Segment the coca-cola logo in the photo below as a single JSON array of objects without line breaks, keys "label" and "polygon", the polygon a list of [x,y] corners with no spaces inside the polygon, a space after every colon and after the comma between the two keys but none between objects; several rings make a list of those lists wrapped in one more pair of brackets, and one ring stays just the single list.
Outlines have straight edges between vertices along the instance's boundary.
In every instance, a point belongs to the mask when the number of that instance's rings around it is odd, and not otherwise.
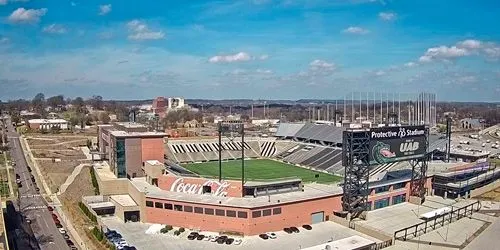
[{"label": "coca-cola logo", "polygon": [[227,196],[227,190],[230,185],[228,182],[220,182],[213,180],[207,180],[202,184],[184,183],[184,178],[177,178],[173,183],[169,191],[186,193],[193,194],[203,194],[203,186],[211,186],[211,193],[216,196]]}]

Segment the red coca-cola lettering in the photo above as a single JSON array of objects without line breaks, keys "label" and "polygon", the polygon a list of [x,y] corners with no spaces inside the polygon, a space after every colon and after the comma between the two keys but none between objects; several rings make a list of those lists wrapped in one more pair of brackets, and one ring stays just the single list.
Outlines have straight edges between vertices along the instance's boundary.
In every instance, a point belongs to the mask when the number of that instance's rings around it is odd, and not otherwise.
[{"label": "red coca-cola lettering", "polygon": [[227,194],[227,190],[230,185],[228,182],[220,182],[213,180],[207,180],[201,185],[202,184],[186,183],[184,182],[184,178],[177,178],[172,184],[170,191],[177,192],[187,193],[192,194],[202,194],[203,192],[203,186],[211,186],[212,188],[212,194],[216,196],[226,196]]}]

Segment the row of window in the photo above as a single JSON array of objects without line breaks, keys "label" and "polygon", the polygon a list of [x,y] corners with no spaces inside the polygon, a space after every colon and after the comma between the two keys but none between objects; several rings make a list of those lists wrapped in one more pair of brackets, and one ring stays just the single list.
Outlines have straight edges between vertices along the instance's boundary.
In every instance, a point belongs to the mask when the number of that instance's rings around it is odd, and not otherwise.
[{"label": "row of window", "polygon": [[[178,211],[182,211],[191,213],[192,212],[199,214],[213,215],[220,216],[243,218],[247,218],[248,216],[247,212],[243,211],[228,210],[220,209],[205,208],[201,207],[196,207],[185,205],[157,202],[150,201],[146,201],[146,207],[153,207],[163,209]],[[252,218],[255,218],[268,216],[281,214],[281,207],[276,208],[260,210],[252,212]]]},{"label": "row of window", "polygon": [[[392,199],[392,205],[394,205],[405,202],[406,200],[406,194],[400,194],[402,195],[397,195],[392,197],[392,198],[386,198],[380,199],[375,201],[373,209],[377,209],[389,206],[390,202],[391,199]],[[370,200],[368,203],[367,201],[367,206],[368,210],[372,210],[372,203]]]},{"label": "row of window", "polygon": [[[373,189],[375,193],[376,194],[380,193],[387,192],[390,190],[390,185],[388,185],[386,186],[378,187]],[[392,190],[395,190],[405,188],[406,184],[407,183],[403,182],[401,183],[397,183],[392,185]]]}]

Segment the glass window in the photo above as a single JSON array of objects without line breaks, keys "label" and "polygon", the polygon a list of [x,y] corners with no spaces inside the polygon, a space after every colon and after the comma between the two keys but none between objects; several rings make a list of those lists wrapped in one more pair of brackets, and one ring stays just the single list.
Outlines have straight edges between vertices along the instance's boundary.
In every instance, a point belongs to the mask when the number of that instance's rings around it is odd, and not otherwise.
[{"label": "glass window", "polygon": [[123,139],[117,139],[116,142],[116,166],[117,164],[116,174],[118,178],[126,178],[126,161],[125,140]]},{"label": "glass window", "polygon": [[262,211],[262,216],[270,216],[271,214],[271,209],[266,209]]},{"label": "glass window", "polygon": [[203,214],[203,208],[199,207],[194,207],[194,213]]},{"label": "glass window", "polygon": [[193,211],[193,207],[191,206],[184,206],[184,211],[187,212],[192,212]]},{"label": "glass window", "polygon": [[274,208],[273,211],[273,215],[281,214],[281,208],[280,207],[278,208]]},{"label": "glass window", "polygon": [[393,190],[405,188],[405,184],[407,183],[403,182],[402,183],[398,183],[393,185]]},{"label": "glass window", "polygon": [[182,206],[183,205],[174,205],[174,210],[177,211],[183,211]]},{"label": "glass window", "polygon": [[247,218],[247,212],[242,211],[238,211],[238,218]]},{"label": "glass window", "polygon": [[236,217],[236,211],[232,210],[227,210],[226,212],[226,216],[229,217]]},{"label": "glass window", "polygon": [[214,215],[214,209],[209,208],[205,208],[205,214],[210,215]]},{"label": "glass window", "polygon": [[173,209],[173,205],[169,203],[165,203],[164,206],[165,210],[166,209],[172,210]]},{"label": "glass window", "polygon": [[389,198],[383,198],[385,199],[376,200],[374,203],[374,209],[377,209],[389,206]]},{"label": "glass window", "polygon": [[163,203],[159,202],[155,202],[155,208],[163,208]]},{"label": "glass window", "polygon": [[392,203],[393,205],[405,202],[406,200],[406,195],[404,194],[400,195],[394,196],[392,198]]},{"label": "glass window", "polygon": [[252,218],[256,218],[261,217],[261,211],[260,210],[258,211],[253,211],[252,214]]},{"label": "glass window", "polygon": [[217,209],[216,208],[215,213],[217,216],[225,216],[225,210]]},{"label": "glass window", "polygon": [[153,207],[153,201],[146,201],[146,206],[149,207]]},{"label": "glass window", "polygon": [[375,193],[378,194],[376,193],[381,193],[389,191],[389,187],[391,186],[382,186],[384,187],[379,187],[375,188]]}]

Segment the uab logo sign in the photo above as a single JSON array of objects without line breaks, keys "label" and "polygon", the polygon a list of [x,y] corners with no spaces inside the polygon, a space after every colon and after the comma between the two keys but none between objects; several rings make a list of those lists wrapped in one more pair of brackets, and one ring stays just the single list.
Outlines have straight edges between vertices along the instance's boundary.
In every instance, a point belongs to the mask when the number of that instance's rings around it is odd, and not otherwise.
[{"label": "uab logo sign", "polygon": [[400,146],[400,152],[408,152],[415,151],[419,149],[419,142],[415,142],[417,141],[413,142],[409,142],[401,143]]}]

